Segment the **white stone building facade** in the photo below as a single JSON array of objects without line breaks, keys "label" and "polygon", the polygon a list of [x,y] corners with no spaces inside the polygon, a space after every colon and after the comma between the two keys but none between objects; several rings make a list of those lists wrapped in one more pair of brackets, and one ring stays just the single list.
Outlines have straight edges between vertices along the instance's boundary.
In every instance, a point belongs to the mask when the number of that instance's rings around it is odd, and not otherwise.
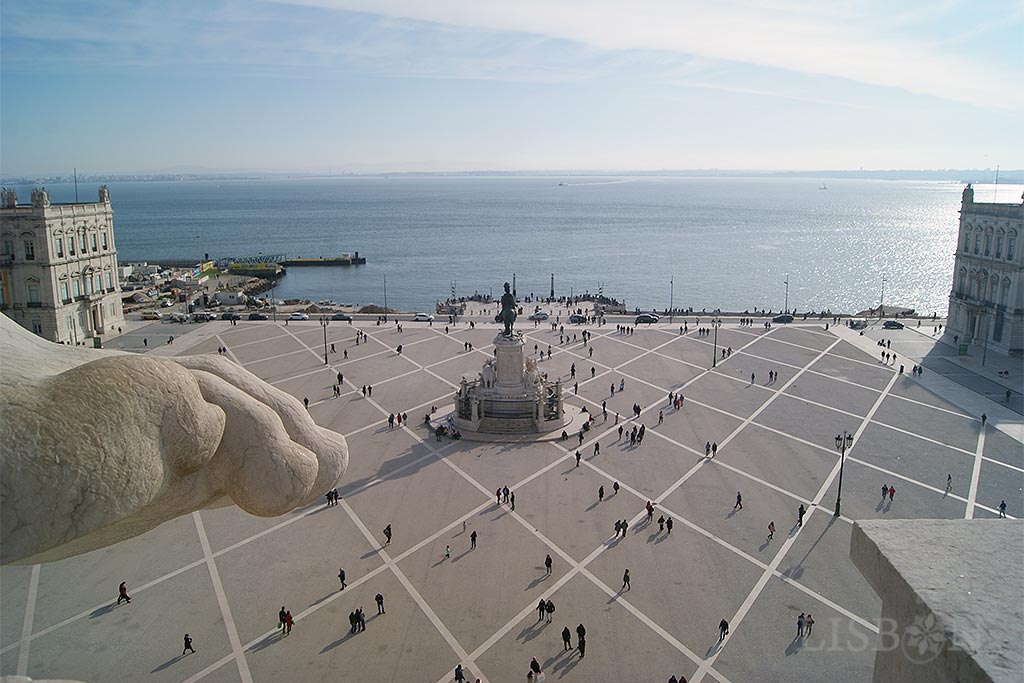
[{"label": "white stone building facade", "polygon": [[99,189],[99,201],[94,203],[51,204],[45,188],[33,190],[30,204],[18,204],[15,191],[4,189],[0,201],[0,310],[25,328],[49,340],[74,345],[88,344],[90,339],[117,332],[124,322],[113,228],[113,215],[108,189],[104,186]]},{"label": "white stone building facade", "polygon": [[963,193],[953,284],[950,299],[946,336],[956,336],[961,344],[987,345],[988,349],[1011,354],[1024,354],[1024,245],[1020,242],[1024,234],[1024,196],[1021,203],[974,203],[974,189],[968,184]]}]

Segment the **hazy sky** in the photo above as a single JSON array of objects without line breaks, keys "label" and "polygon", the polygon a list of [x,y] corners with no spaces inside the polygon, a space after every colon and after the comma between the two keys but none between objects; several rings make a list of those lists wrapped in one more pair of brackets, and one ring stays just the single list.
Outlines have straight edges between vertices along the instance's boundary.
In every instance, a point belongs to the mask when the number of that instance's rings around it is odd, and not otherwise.
[{"label": "hazy sky", "polygon": [[511,0],[294,0],[102,1],[3,0],[0,11],[0,173],[23,174],[71,171],[103,173],[188,167],[314,171],[448,170],[486,169],[881,168],[1024,167],[1024,0],[704,0]]}]

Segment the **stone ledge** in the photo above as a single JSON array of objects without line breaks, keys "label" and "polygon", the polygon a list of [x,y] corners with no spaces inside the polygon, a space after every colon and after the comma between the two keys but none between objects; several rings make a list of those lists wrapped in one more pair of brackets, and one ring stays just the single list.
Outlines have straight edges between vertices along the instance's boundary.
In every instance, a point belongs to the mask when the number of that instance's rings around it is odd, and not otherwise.
[{"label": "stone ledge", "polygon": [[850,557],[882,600],[882,617],[874,675],[874,681],[967,682],[1019,683],[1024,675],[1024,565],[1024,521],[1000,519],[996,520],[929,520],[861,521],[853,527]]}]

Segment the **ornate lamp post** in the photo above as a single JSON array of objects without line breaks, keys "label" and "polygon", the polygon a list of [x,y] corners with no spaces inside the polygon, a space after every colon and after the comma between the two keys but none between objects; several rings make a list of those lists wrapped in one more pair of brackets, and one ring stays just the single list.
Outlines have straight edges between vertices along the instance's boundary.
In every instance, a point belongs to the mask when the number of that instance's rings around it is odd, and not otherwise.
[{"label": "ornate lamp post", "polygon": [[714,330],[714,343],[713,368],[717,366],[717,332],[722,323],[721,319],[713,318],[710,323]]},{"label": "ornate lamp post", "polygon": [[842,435],[835,436],[835,448],[841,452],[841,459],[838,488],[834,516],[840,516],[842,483],[843,477],[843,471],[845,459],[845,454],[848,449],[852,447],[853,441],[853,435],[844,430]]},{"label": "ornate lamp post", "polygon": [[328,359],[327,336],[327,328],[330,322],[326,316],[321,316],[319,321],[321,326],[323,327],[324,343],[324,359],[325,365],[329,365]]}]

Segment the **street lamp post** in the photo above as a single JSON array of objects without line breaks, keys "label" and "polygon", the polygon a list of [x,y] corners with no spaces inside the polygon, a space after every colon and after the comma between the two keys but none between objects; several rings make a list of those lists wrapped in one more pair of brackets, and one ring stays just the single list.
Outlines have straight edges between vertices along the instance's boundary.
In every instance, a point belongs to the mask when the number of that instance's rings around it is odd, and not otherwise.
[{"label": "street lamp post", "polygon": [[673,321],[674,309],[674,275],[670,279],[670,304],[669,311],[670,325]]},{"label": "street lamp post", "polygon": [[320,316],[320,324],[323,328],[324,344],[324,359],[325,365],[329,365],[328,359],[327,336],[327,328],[330,322],[326,316]]},{"label": "street lamp post", "polygon": [[835,436],[835,448],[841,452],[841,458],[837,496],[835,507],[834,516],[838,517],[841,513],[841,495],[842,489],[843,471],[845,460],[845,454],[847,450],[852,447],[853,441],[853,435],[844,430],[842,435]]},{"label": "street lamp post", "polygon": [[712,319],[711,324],[714,329],[714,343],[713,364],[713,368],[717,366],[717,332],[722,323],[721,319]]},{"label": "street lamp post", "polygon": [[[987,317],[989,312],[987,308],[981,308],[979,311],[979,327],[981,327],[981,332],[983,340],[983,355],[982,366],[985,366],[987,357],[988,321]],[[981,324],[983,321],[984,325]]]}]

